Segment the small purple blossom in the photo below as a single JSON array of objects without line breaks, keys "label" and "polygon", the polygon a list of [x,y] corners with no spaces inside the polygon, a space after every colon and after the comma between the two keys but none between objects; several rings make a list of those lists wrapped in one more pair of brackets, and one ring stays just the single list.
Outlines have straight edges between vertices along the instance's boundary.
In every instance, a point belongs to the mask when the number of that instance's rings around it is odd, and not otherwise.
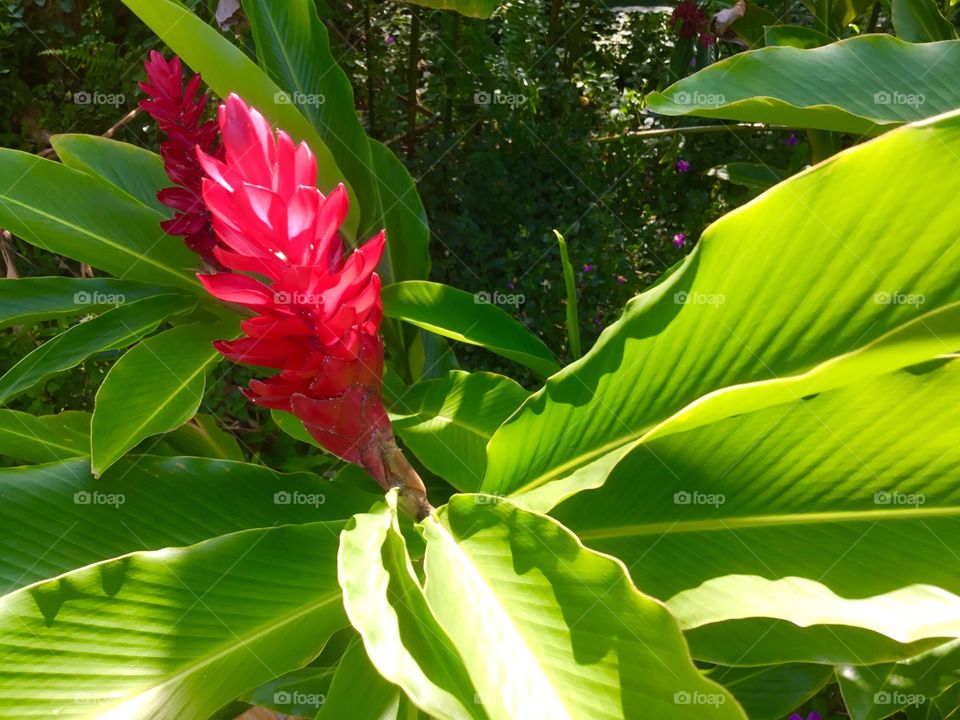
[{"label": "small purple blossom", "polygon": [[386,45],[391,46],[395,44],[396,43],[396,39],[393,35],[389,34],[385,37],[384,41]]},{"label": "small purple blossom", "polygon": [[679,248],[684,246],[686,239],[686,235],[682,232],[677,232],[673,237],[672,241],[675,247]]},{"label": "small purple blossom", "polygon": [[[821,720],[821,715],[817,712],[812,712],[807,715],[806,720]],[[799,713],[794,713],[790,716],[789,720],[804,720],[803,716]]]},{"label": "small purple blossom", "polygon": [[582,268],[581,272],[586,273],[592,272],[595,266],[592,264],[584,264]]},{"label": "small purple blossom", "polygon": [[690,163],[683,159],[677,159],[675,166],[677,171],[681,173],[685,173],[689,171],[690,167]]},{"label": "small purple blossom", "polygon": [[512,282],[508,282],[506,285],[507,289],[513,290],[515,287],[514,283]]},{"label": "small purple blossom", "polygon": [[791,132],[788,138],[784,139],[784,143],[789,146],[795,146],[798,142],[797,136],[795,132]]},{"label": "small purple blossom", "polygon": [[627,278],[625,276],[621,275],[616,275],[615,278],[617,283],[619,284],[623,284],[627,282]]}]

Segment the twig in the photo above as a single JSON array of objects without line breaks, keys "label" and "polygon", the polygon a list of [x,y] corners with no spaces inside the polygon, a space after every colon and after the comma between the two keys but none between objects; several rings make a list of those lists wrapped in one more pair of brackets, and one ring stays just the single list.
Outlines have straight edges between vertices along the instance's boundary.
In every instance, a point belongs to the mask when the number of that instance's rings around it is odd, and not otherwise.
[{"label": "twig", "polygon": [[640,131],[631,131],[620,134],[589,138],[590,142],[608,142],[628,138],[651,138],[677,135],[721,133],[728,132],[782,131],[792,129],[784,127],[773,127],[758,123],[736,123],[736,124],[692,126],[672,128],[663,128]]},{"label": "twig", "polygon": [[[102,137],[110,139],[121,129],[142,113],[141,109],[137,107],[127,113],[106,131],[102,135]],[[55,155],[55,151],[53,147],[49,147],[38,153],[38,156],[48,158]]]}]

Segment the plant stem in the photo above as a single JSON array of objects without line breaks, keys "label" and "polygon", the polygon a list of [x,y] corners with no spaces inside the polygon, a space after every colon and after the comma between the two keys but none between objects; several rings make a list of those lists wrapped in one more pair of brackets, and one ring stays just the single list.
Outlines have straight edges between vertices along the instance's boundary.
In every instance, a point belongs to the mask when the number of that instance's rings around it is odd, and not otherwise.
[{"label": "plant stem", "polygon": [[396,445],[395,441],[392,437],[383,441],[380,448],[381,456],[386,473],[388,489],[396,487],[399,492],[398,505],[411,517],[418,522],[429,516],[435,510],[427,498],[426,489],[419,475]]},{"label": "plant stem", "polygon": [[709,134],[713,133],[736,132],[771,131],[782,131],[792,129],[783,127],[771,127],[763,124],[751,123],[739,123],[735,124],[711,125],[692,126],[673,128],[664,128],[640,131],[631,131],[620,134],[589,138],[593,142],[609,142],[625,138],[651,138],[678,135]]},{"label": "plant stem", "polygon": [[407,141],[407,158],[414,158],[416,139],[416,122],[419,50],[420,30],[420,18],[416,9],[411,6],[411,23],[407,81],[408,104],[407,113],[408,132]]}]

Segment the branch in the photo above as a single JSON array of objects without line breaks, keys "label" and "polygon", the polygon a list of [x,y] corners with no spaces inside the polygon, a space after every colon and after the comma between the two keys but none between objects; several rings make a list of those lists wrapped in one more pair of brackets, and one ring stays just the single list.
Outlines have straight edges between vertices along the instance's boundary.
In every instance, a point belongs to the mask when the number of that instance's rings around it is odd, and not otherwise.
[{"label": "branch", "polygon": [[738,124],[715,125],[705,125],[670,128],[664,128],[640,131],[631,131],[620,134],[589,138],[590,142],[608,142],[628,138],[637,138],[641,139],[680,135],[708,134],[730,132],[756,132],[760,131],[777,132],[792,129],[785,127],[773,127],[760,123],[736,123]]}]

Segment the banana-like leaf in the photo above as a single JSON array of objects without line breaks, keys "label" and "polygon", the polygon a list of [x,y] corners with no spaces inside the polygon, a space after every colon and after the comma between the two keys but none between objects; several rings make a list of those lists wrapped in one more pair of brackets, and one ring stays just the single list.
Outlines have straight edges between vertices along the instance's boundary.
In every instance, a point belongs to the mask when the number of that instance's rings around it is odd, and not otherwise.
[{"label": "banana-like leaf", "polygon": [[4,715],[21,718],[100,718],[114,720],[205,718],[236,696],[290,670],[304,666],[319,653],[332,632],[346,625],[336,573],[337,537],[343,523],[312,523],[303,525],[251,530],[211,539],[190,547],[135,553],[99,563],[19,590],[0,599],[0,688]]},{"label": "banana-like leaf", "polygon": [[157,191],[173,185],[166,173],[160,156],[141,147],[97,136],[82,134],[62,134],[52,136],[50,142],[63,164],[67,166],[109,182],[133,198],[169,217],[173,212],[157,200]]},{"label": "banana-like leaf", "polygon": [[166,217],[159,212],[144,205],[110,183],[56,162],[18,151],[0,147],[0,224],[30,244],[86,263],[124,279],[164,284],[199,292],[201,288],[193,273],[198,263],[197,256],[186,248],[180,239],[166,235],[159,225]]},{"label": "banana-like leaf", "polygon": [[482,719],[488,717],[476,701],[476,693],[461,657],[430,609],[414,570],[397,521],[395,492],[391,492],[384,503],[372,513],[354,516],[342,534],[339,556],[339,574],[345,608],[352,624],[361,635],[368,656],[381,675],[390,682],[400,686],[417,706],[442,720]]},{"label": "banana-like leaf", "polygon": [[191,544],[221,535],[257,527],[345,519],[372,506],[380,497],[307,473],[283,474],[259,465],[196,458],[139,456],[122,459],[95,481],[86,460],[77,460],[34,467],[0,469],[0,522],[6,531],[0,535],[0,592],[4,593],[94,563],[130,552]]},{"label": "banana-like leaf", "polygon": [[235,337],[238,331],[235,323],[196,323],[173,328],[148,339],[132,348],[111,368],[98,391],[91,423],[91,457],[94,474],[98,476],[127,452],[148,437],[173,430],[188,421],[197,411],[205,389],[207,369],[220,360],[221,355],[212,345],[213,340]]},{"label": "banana-like leaf", "polygon": [[924,705],[943,693],[949,687],[960,682],[960,640],[954,640],[927,652],[900,662],[866,666],[842,666],[837,668],[836,675],[846,708],[852,720],[881,720],[907,707]]},{"label": "banana-like leaf", "polygon": [[760,163],[733,162],[713,168],[707,173],[721,179],[753,190],[764,191],[789,177],[789,172]]},{"label": "banana-like leaf", "polygon": [[90,416],[86,412],[68,411],[54,415],[34,416],[24,412],[0,408],[0,455],[29,462],[46,463],[89,455],[89,436]]},{"label": "banana-like leaf", "polygon": [[909,42],[926,43],[947,40],[954,40],[958,37],[956,29],[941,13],[935,0],[892,0],[891,5],[893,25],[898,38]]},{"label": "banana-like leaf", "polygon": [[123,0],[125,4],[194,71],[202,74],[204,81],[222,98],[234,91],[272,122],[287,132],[296,140],[305,140],[310,146],[318,162],[317,186],[326,194],[342,181],[346,185],[350,199],[350,212],[342,228],[347,238],[356,239],[360,209],[357,198],[327,145],[311,124],[291,101],[290,97],[238,48],[185,7],[173,0]]},{"label": "banana-like leaf", "polygon": [[205,414],[196,414],[191,421],[164,435],[163,441],[176,451],[178,455],[213,458],[227,460],[245,461],[245,457],[236,437],[220,428],[215,417]]},{"label": "banana-like leaf", "polygon": [[[960,463],[960,446],[945,429],[960,424],[960,365],[954,360],[865,380],[831,391],[744,414],[641,444],[621,461],[602,488],[574,495],[553,510],[589,546],[619,556],[629,567],[638,587],[666,601],[686,628],[694,655],[727,665],[754,665],[796,661],[869,664],[907,658],[925,648],[906,643],[953,633],[949,626],[960,613],[950,609],[960,592],[955,566],[960,547],[960,491],[954,479]],[[909,595],[925,601],[923,612],[889,613],[895,599]],[[786,578],[804,578],[802,587]]]},{"label": "banana-like leaf", "polygon": [[0,279],[0,326],[34,323],[50,319],[82,315],[157,295],[186,294],[182,290],[168,286],[148,285],[140,282],[105,278],[26,277],[13,279]]},{"label": "banana-like leaf", "polygon": [[[960,114],[955,113],[926,123],[905,127],[853,148],[795,176],[711,225],[686,260],[661,282],[629,303],[620,321],[606,329],[589,353],[549,379],[495,434],[490,443],[483,491],[499,494],[543,491],[539,502],[528,506],[543,509],[570,492],[601,484],[611,468],[638,441],[790,400],[951,352],[960,344],[960,251],[955,232],[960,216],[951,200],[960,190],[960,176],[953,172],[955,151],[960,155]],[[877,209],[866,216],[857,209],[866,202]],[[923,243],[904,243],[903,237],[923,237]]]},{"label": "banana-like leaf", "polygon": [[347,717],[358,720],[406,720],[411,716],[403,712],[403,705],[408,702],[400,688],[384,679],[369,660],[362,642],[357,641],[350,647],[339,664],[328,695],[321,711],[317,716],[317,720],[336,720]]},{"label": "banana-like leaf", "polygon": [[631,583],[625,567],[615,559],[585,549],[571,532],[546,516],[529,513],[490,495],[459,495],[421,524],[427,544],[425,563],[425,593],[431,609],[456,645],[479,692],[478,699],[490,718],[661,718],[747,718],[730,693],[704,677],[690,661],[687,648],[674,619],[661,604],[640,593]]},{"label": "banana-like leaf", "polygon": [[[330,667],[316,666],[316,661],[309,667],[293,671],[269,681],[242,697],[253,705],[272,709],[284,716],[293,716],[314,717],[321,708],[327,707],[327,695],[336,668]],[[323,649],[326,654],[330,644]]]},{"label": "banana-like leaf", "polygon": [[751,720],[781,720],[815,694],[830,681],[833,675],[833,669],[827,665],[791,663],[771,666],[742,668],[717,666],[708,672],[708,676],[732,692]]},{"label": "banana-like leaf", "polygon": [[[960,107],[960,87],[940,80],[960,74],[960,43],[953,41],[912,45],[889,35],[871,33],[812,49],[769,47],[738,54],[710,66],[669,86],[663,93],[654,92],[647,96],[647,106],[656,113],[673,116],[697,116],[865,134],[873,134],[900,124],[929,118]],[[822,77],[836,78],[836,82],[824,83]]]},{"label": "banana-like leaf", "polygon": [[809,27],[793,25],[773,25],[764,28],[764,45],[769,46],[788,46],[803,49],[819,47],[832,43],[835,39]]},{"label": "banana-like leaf", "polygon": [[543,375],[549,375],[559,370],[559,365],[551,352],[540,339],[496,305],[499,297],[485,293],[471,294],[461,290],[437,283],[422,281],[408,281],[385,286],[381,292],[385,316],[405,321],[445,337],[483,347],[490,351],[519,363]]},{"label": "banana-like leaf", "polygon": [[443,378],[418,383],[403,395],[400,405],[391,411],[391,421],[395,431],[426,467],[461,491],[475,491],[479,486],[486,463],[486,446],[495,431],[526,399],[529,393],[514,381],[504,376],[485,372],[471,373],[453,371]]},{"label": "banana-like leaf", "polygon": [[45,343],[21,359],[0,378],[0,404],[29,389],[52,374],[74,367],[92,355],[103,350],[124,346],[133,342],[151,332],[169,316],[189,311],[196,305],[196,299],[179,295],[157,295],[115,307],[94,318],[77,324]]}]

